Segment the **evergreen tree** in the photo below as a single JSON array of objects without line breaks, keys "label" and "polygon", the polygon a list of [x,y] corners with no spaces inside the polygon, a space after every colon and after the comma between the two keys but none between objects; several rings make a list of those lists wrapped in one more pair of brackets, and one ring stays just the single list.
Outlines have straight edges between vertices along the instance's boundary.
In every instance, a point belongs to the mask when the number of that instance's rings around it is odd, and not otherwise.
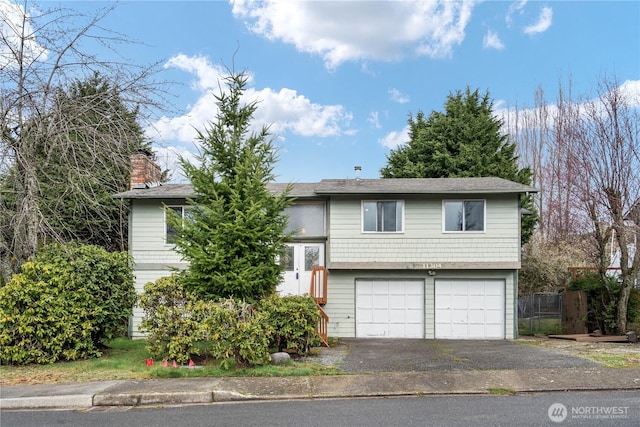
[{"label": "evergreen tree", "polygon": [[[468,87],[464,93],[459,91],[447,97],[444,113],[433,111],[427,119],[421,110],[408,120],[409,128],[409,140],[407,144],[391,151],[387,158],[387,165],[381,169],[382,178],[431,178],[454,177],[498,177],[530,186],[532,174],[528,167],[519,168],[515,142],[511,142],[508,135],[502,133],[502,121],[495,117],[492,111],[493,105],[488,92],[481,96],[478,90],[472,92]],[[533,232],[537,219],[531,196],[522,195],[520,204],[533,214],[523,216],[522,227],[522,243],[526,243]]]},{"label": "evergreen tree", "polygon": [[[130,176],[130,155],[142,149],[150,150],[150,143],[145,138],[138,121],[138,109],[129,107],[122,98],[120,90],[97,72],[83,80],[75,80],[66,88],[55,88],[52,112],[44,117],[25,122],[23,142],[30,146],[34,174],[38,185],[34,197],[44,230],[39,239],[43,241],[79,242],[103,247],[109,251],[122,251],[127,249],[127,225],[128,207],[121,199],[114,199],[111,195],[128,189]],[[18,210],[16,195],[19,191],[20,175],[18,164],[14,162],[0,178],[0,192],[5,195],[0,202],[0,212],[9,213],[0,217],[0,242],[9,242],[16,226],[12,219]]]},{"label": "evergreen tree", "polygon": [[[38,154],[48,167],[39,172],[41,190],[40,209],[48,224],[62,241],[78,241],[103,247],[110,251],[126,251],[128,206],[119,199],[114,199],[111,195],[128,189],[130,180],[130,156],[140,150],[151,151],[151,146],[138,122],[138,110],[126,105],[118,89],[100,74],[94,73],[90,78],[75,81],[67,91],[58,90],[56,96],[58,108],[50,120],[49,126],[59,126],[63,123],[67,131],[54,138],[53,143],[41,144]],[[95,145],[111,148],[104,150],[94,150]],[[75,167],[69,168],[69,162],[74,162]]]},{"label": "evergreen tree", "polygon": [[181,159],[182,166],[193,187],[195,195],[189,202],[184,220],[170,211],[170,219],[178,233],[176,249],[190,264],[183,274],[184,286],[204,299],[211,299],[233,297],[253,302],[273,293],[281,278],[283,266],[276,262],[277,258],[284,255],[287,219],[284,210],[290,204],[288,187],[282,194],[272,195],[266,185],[274,179],[275,150],[267,126],[256,132],[250,132],[250,122],[257,107],[257,101],[243,104],[241,99],[248,79],[245,73],[232,73],[224,80],[228,90],[215,95],[219,111],[214,122],[197,135],[202,147],[195,163]]}]

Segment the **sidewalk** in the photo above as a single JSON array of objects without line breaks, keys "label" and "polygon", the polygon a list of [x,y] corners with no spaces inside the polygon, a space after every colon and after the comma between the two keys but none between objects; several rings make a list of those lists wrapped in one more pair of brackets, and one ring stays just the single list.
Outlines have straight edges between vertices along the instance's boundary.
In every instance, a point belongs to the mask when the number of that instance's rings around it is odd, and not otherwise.
[{"label": "sidewalk", "polygon": [[583,368],[449,371],[405,372],[326,376],[253,378],[241,377],[112,381],[88,383],[52,384],[32,386],[5,386],[0,389],[0,409],[88,408],[94,406],[134,406],[206,403],[257,400],[369,397],[452,394],[490,394],[492,389],[501,389],[517,393],[557,391],[612,390],[640,390],[640,368],[623,368],[581,367]]}]

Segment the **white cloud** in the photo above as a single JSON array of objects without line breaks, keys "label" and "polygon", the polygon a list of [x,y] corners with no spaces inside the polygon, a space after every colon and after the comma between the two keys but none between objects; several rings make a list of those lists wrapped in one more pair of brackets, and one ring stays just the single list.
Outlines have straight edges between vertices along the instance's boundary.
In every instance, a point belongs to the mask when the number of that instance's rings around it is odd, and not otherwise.
[{"label": "white cloud", "polygon": [[525,27],[524,32],[530,35],[541,33],[547,30],[552,24],[552,20],[553,12],[551,8],[544,6],[541,11],[537,21],[535,23]]},{"label": "white cloud", "polygon": [[[0,0],[0,41],[0,68],[17,66],[17,58],[15,52],[22,54],[24,63],[30,63],[35,61],[39,61],[43,62],[47,60],[48,54],[48,50],[37,41],[35,31],[30,22],[31,17],[29,11],[25,12],[25,10],[21,4],[15,4],[8,0]],[[28,35],[22,40],[22,32]],[[22,47],[19,44],[24,43]]]},{"label": "white cloud", "polygon": [[464,40],[466,27],[476,1],[455,1],[439,0],[382,2],[378,1],[303,1],[287,2],[275,0],[234,0],[232,10],[234,16],[243,20],[252,31],[261,36],[293,45],[300,51],[322,56],[328,69],[334,69],[345,61],[380,60],[397,60],[410,54],[423,55],[435,58],[449,57],[454,48]]},{"label": "white cloud", "polygon": [[373,111],[367,120],[374,128],[378,129],[382,128],[381,127],[379,120],[379,114],[377,111]]},{"label": "white cloud", "polygon": [[384,136],[383,138],[378,141],[381,145],[390,149],[395,149],[402,145],[406,144],[409,140],[409,129],[407,125],[403,130],[399,131],[393,131]]},{"label": "white cloud", "polygon": [[183,147],[170,146],[168,147],[155,147],[156,162],[163,171],[168,171],[168,178],[170,182],[178,183],[189,182],[183,171],[179,162],[180,157],[194,164],[199,164],[194,153]]},{"label": "white cloud", "polygon": [[289,132],[306,137],[315,136],[325,137],[341,135],[344,127],[348,127],[352,117],[351,113],[347,112],[342,105],[322,105],[313,103],[307,98],[298,94],[295,90],[284,88],[277,92],[269,88],[260,90],[248,89],[245,93],[246,100],[259,100],[258,110],[254,114],[254,120],[256,125],[260,126],[269,124],[272,134],[278,134]]},{"label": "white cloud", "polygon": [[[269,125],[272,135],[285,138],[287,133],[309,137],[313,136],[322,137],[341,135],[347,132],[352,116],[342,105],[323,105],[315,103],[291,89],[283,88],[277,91],[270,88],[258,89],[248,86],[243,94],[245,102],[258,101],[258,108],[253,116],[252,127],[257,131],[264,125]],[[218,111],[215,98],[212,93],[217,93],[221,88],[225,89],[223,79],[226,74],[223,68],[211,64],[207,58],[197,56],[191,57],[181,54],[170,59],[164,67],[178,68],[194,75],[195,79],[191,87],[198,95],[198,99],[183,115],[172,117],[162,117],[146,129],[148,136],[162,145],[167,145],[173,142],[196,143],[197,130],[204,131],[207,124],[214,120]],[[251,78],[247,83],[252,83]]]},{"label": "white cloud", "polygon": [[176,68],[187,72],[194,75],[197,79],[192,84],[192,89],[202,91],[214,89],[217,90],[222,80],[227,74],[223,67],[211,64],[208,58],[203,56],[188,56],[183,54],[179,54],[169,59],[163,68]]},{"label": "white cloud", "polygon": [[520,0],[511,4],[508,9],[505,19],[506,22],[508,27],[510,27],[513,21],[513,15],[518,12],[521,16],[524,8],[527,3],[527,0]]},{"label": "white cloud", "polygon": [[501,40],[497,33],[489,29],[486,34],[483,41],[483,48],[492,48],[497,50],[501,50],[505,48],[505,46]]},{"label": "white cloud", "polygon": [[409,96],[401,92],[397,89],[393,88],[390,88],[388,92],[392,101],[402,104],[410,102],[410,100]]},{"label": "white cloud", "polygon": [[[494,103],[494,115],[504,121],[505,132],[513,134],[516,134],[516,127],[521,132],[532,131],[543,121],[548,128],[552,128],[556,125],[554,121],[559,111],[557,104],[545,104],[544,111],[537,107],[527,107],[519,108],[517,112],[515,108],[510,108],[504,102]],[[627,80],[618,87],[620,93],[623,97],[625,103],[631,107],[640,108],[640,80]],[[590,104],[597,107],[600,103],[600,99],[592,97],[588,99],[580,101],[573,100],[575,110],[584,115],[585,110],[585,105]]]},{"label": "white cloud", "polygon": [[620,87],[621,92],[625,97],[630,106],[636,107],[640,107],[640,80],[626,80]]}]

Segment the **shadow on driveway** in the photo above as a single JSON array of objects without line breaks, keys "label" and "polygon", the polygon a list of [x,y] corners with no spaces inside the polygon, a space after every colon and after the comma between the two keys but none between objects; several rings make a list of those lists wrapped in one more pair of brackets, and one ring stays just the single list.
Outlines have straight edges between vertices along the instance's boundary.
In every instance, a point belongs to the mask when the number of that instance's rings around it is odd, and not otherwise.
[{"label": "shadow on driveway", "polygon": [[382,339],[374,338],[368,339],[342,338],[340,342],[349,348],[339,367],[341,371],[354,373],[377,372],[402,372],[440,370],[485,370],[590,367],[599,366],[596,362],[560,353],[552,349],[534,347],[505,340],[437,340],[415,339]]}]

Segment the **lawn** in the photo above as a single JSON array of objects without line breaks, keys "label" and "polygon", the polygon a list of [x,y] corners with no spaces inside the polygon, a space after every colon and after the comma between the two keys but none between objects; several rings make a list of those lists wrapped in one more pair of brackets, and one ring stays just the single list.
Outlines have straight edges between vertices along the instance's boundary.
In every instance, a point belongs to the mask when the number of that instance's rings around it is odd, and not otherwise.
[{"label": "lawn", "polygon": [[333,375],[338,373],[337,368],[307,361],[294,361],[281,365],[268,365],[249,368],[224,370],[218,367],[218,361],[211,359],[199,359],[196,367],[163,367],[163,361],[154,361],[154,366],[147,366],[144,361],[149,358],[144,340],[130,340],[126,338],[119,338],[112,341],[99,358],[68,362],[60,362],[48,365],[0,366],[0,385],[21,385],[72,382],[81,382],[136,379],[194,377],[255,376],[288,376]]}]

